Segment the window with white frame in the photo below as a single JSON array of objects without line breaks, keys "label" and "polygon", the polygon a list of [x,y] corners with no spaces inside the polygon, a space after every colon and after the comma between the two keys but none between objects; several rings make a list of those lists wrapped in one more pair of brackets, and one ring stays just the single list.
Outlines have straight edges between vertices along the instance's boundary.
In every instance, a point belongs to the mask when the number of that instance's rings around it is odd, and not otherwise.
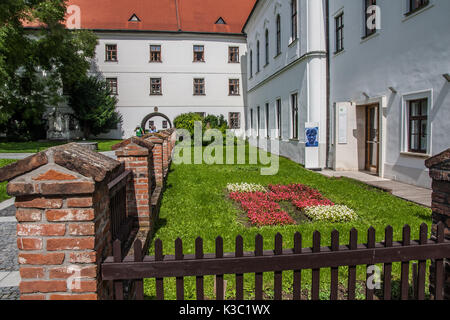
[{"label": "window with white frame", "polygon": [[406,102],[407,121],[406,125],[407,131],[407,151],[415,153],[422,153],[426,154],[428,149],[428,98],[421,98],[423,99],[410,100]]}]

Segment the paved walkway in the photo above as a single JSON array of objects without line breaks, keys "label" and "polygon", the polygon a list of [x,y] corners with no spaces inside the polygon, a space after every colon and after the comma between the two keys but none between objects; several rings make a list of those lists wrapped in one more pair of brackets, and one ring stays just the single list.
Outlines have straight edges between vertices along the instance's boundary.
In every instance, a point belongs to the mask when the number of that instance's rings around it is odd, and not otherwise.
[{"label": "paved walkway", "polygon": [[15,215],[14,199],[10,199],[1,203],[0,204],[0,300],[16,300],[20,297],[18,288],[20,281],[19,269],[17,256],[18,252],[16,241],[16,227],[17,223]]},{"label": "paved walkway", "polygon": [[[25,158],[34,154],[35,153],[0,153],[0,159],[11,159],[20,160]],[[116,159],[115,152],[113,151],[108,151],[104,152],[99,152],[111,158]]]},{"label": "paved walkway", "polygon": [[391,180],[378,177],[364,172],[354,171],[342,171],[324,170],[319,173],[329,177],[345,177],[357,180],[367,184],[384,190],[393,194],[393,195],[408,201],[427,207],[431,207],[431,198],[432,190]]}]

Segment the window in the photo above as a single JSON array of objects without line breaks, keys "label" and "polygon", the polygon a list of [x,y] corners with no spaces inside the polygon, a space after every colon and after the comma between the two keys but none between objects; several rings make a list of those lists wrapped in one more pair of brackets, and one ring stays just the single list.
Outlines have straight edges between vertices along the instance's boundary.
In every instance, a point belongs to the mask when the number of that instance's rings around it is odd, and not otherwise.
[{"label": "window", "polygon": [[229,47],[229,63],[239,63],[239,47]]},{"label": "window", "polygon": [[335,35],[335,39],[336,43],[335,44],[336,48],[335,49],[335,53],[339,53],[339,52],[343,51],[344,47],[343,46],[343,31],[344,27],[343,20],[343,13],[340,14],[340,15],[335,18],[335,30],[336,34]]},{"label": "window", "polygon": [[206,116],[205,112],[194,112],[203,118]]},{"label": "window", "polygon": [[168,121],[167,120],[163,120],[162,123],[162,127],[163,129],[167,129],[168,127]]},{"label": "window", "polygon": [[278,136],[281,140],[282,135],[281,128],[281,99],[278,99],[276,103],[276,108],[277,124]]},{"label": "window", "polygon": [[105,47],[105,61],[110,62],[117,62],[118,58],[117,60],[118,55],[117,52],[117,45],[115,44],[107,44]]},{"label": "window", "polygon": [[259,137],[260,125],[260,108],[258,105],[257,110],[257,137]]},{"label": "window", "polygon": [[239,90],[239,79],[229,79],[229,95],[232,96],[238,96],[240,95]]},{"label": "window", "polygon": [[408,152],[427,153],[427,143],[428,137],[427,133],[428,119],[428,99],[424,98],[426,99],[414,100],[409,101],[408,106],[409,117],[408,130],[409,135],[408,142]]},{"label": "window", "polygon": [[257,41],[257,72],[260,72],[260,43],[261,42]]},{"label": "window", "polygon": [[107,78],[106,80],[108,84],[112,95],[118,95],[118,85],[117,78]]},{"label": "window", "polygon": [[291,5],[291,35],[292,41],[296,40],[298,36],[297,33],[297,28],[298,30],[297,23],[297,0],[292,0]]},{"label": "window", "polygon": [[266,130],[266,134],[267,138],[270,138],[269,129],[269,103],[266,103],[265,106],[265,120]]},{"label": "window", "polygon": [[150,62],[161,62],[161,46],[159,45],[151,45],[150,48]]},{"label": "window", "polygon": [[240,129],[240,113],[230,112],[229,115],[229,125],[230,129]]},{"label": "window", "polygon": [[194,79],[194,95],[205,95],[205,80],[202,78],[197,78],[199,79]]},{"label": "window", "polygon": [[281,20],[280,15],[278,15],[276,21],[276,52],[278,56],[281,52]]},{"label": "window", "polygon": [[409,12],[406,14],[410,14],[425,7],[429,4],[429,0],[409,0]]},{"label": "window", "polygon": [[193,49],[194,55],[194,62],[204,62],[204,46],[202,45],[194,45]]},{"label": "window", "polygon": [[293,139],[298,139],[298,96],[297,94],[293,94],[291,95],[292,113],[292,127],[293,133],[292,135]]},{"label": "window", "polygon": [[250,66],[249,66],[250,68],[250,78],[254,77],[253,76],[253,53],[251,49],[250,54],[250,64],[249,62]]},{"label": "window", "polygon": [[266,29],[265,34],[265,65],[268,65],[269,63],[269,31],[270,30]]},{"label": "window", "polygon": [[161,78],[151,78],[150,81],[151,84],[150,95],[162,95]]},{"label": "window", "polygon": [[253,130],[253,109],[250,109],[250,129]]},{"label": "window", "polygon": [[365,4],[364,9],[365,7],[364,17],[365,15],[365,36],[367,37],[375,33],[376,33],[376,28],[369,28],[368,26],[368,22],[373,13],[371,12],[368,13],[368,9],[372,6],[375,6],[376,4],[376,0],[364,0]]}]

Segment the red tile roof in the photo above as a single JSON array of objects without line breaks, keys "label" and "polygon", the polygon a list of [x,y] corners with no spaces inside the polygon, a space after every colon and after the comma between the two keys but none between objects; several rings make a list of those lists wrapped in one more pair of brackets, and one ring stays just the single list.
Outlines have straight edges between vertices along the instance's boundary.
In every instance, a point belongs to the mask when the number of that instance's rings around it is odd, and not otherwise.
[{"label": "red tile roof", "polygon": [[[132,0],[69,0],[66,4],[79,6],[81,10],[81,28],[99,30],[130,30],[153,31],[173,31],[219,33],[241,33],[242,28],[254,5],[256,0]],[[139,18],[140,22],[128,21],[134,14]],[[227,24],[214,24],[221,16]]]}]

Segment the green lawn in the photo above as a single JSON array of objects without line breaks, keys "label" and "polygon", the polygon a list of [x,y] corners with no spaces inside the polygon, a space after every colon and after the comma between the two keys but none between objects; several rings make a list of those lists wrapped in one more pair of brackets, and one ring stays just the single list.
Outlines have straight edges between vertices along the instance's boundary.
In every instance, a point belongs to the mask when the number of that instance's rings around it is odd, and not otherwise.
[{"label": "green lawn", "polygon": [[[66,141],[52,141],[50,142],[0,142],[0,153],[33,153],[45,150],[51,147],[59,145],[69,143]],[[118,143],[123,140],[88,140],[94,142],[98,142],[98,151],[101,152],[107,151],[111,151],[111,146]]]},{"label": "green lawn", "polygon": [[[340,232],[340,241],[344,244],[348,243],[350,229],[354,227],[359,230],[358,243],[366,242],[367,229],[371,226],[375,227],[377,241],[384,239],[384,228],[390,224],[394,229],[394,241],[400,240],[403,224],[410,224],[413,238],[418,238],[420,224],[425,223],[431,226],[431,210],[427,209],[350,179],[327,178],[319,174],[306,170],[301,166],[285,158],[280,158],[280,170],[276,176],[260,176],[259,165],[172,165],[163,197],[155,238],[160,238],[163,242],[165,254],[174,254],[174,242],[177,237],[182,238],[184,254],[194,254],[194,242],[197,237],[202,237],[204,241],[204,253],[215,253],[214,243],[215,237],[222,236],[224,240],[224,252],[234,252],[234,243],[236,235],[243,235],[245,251],[254,251],[254,238],[259,232],[264,238],[264,250],[274,249],[274,235],[279,232],[283,235],[283,248],[293,248],[293,234],[298,231],[302,233],[304,247],[310,247],[312,243],[312,234],[316,229],[322,233],[322,245],[330,245],[330,234],[334,228]],[[225,190],[227,183],[240,183],[281,184],[298,183],[305,184],[317,189],[326,197],[336,203],[346,205],[355,210],[360,217],[356,222],[336,224],[319,222],[308,222],[298,225],[279,227],[245,228],[235,203],[227,199]],[[328,269],[321,269],[321,298],[325,299],[329,297],[329,287],[330,273]],[[254,297],[254,275],[246,274],[244,287],[246,299]],[[195,278],[185,278],[185,299],[195,299]],[[283,272],[283,290],[288,298],[292,290],[293,272]],[[264,273],[265,293],[268,298],[273,297],[273,273]],[[165,299],[175,299],[175,279],[165,279]],[[213,277],[205,277],[205,296],[214,300],[214,286]],[[155,298],[155,279],[145,279],[145,291],[147,298]],[[234,275],[225,275],[228,282],[226,295],[229,299],[234,297]],[[399,265],[393,264],[394,295],[398,295]],[[311,272],[307,270],[302,273],[302,287],[308,289],[310,286]],[[347,268],[340,268],[340,283],[345,288],[347,281]],[[364,266],[358,267],[358,280],[365,280]],[[360,285],[358,298],[364,298],[364,292]],[[153,244],[149,253],[153,254]]]},{"label": "green lawn", "polygon": [[[1,202],[10,198],[10,197],[6,192],[6,188],[7,182],[3,182],[1,183],[0,184],[0,202]],[[0,159],[0,167],[2,167],[14,162],[18,160]]]}]

